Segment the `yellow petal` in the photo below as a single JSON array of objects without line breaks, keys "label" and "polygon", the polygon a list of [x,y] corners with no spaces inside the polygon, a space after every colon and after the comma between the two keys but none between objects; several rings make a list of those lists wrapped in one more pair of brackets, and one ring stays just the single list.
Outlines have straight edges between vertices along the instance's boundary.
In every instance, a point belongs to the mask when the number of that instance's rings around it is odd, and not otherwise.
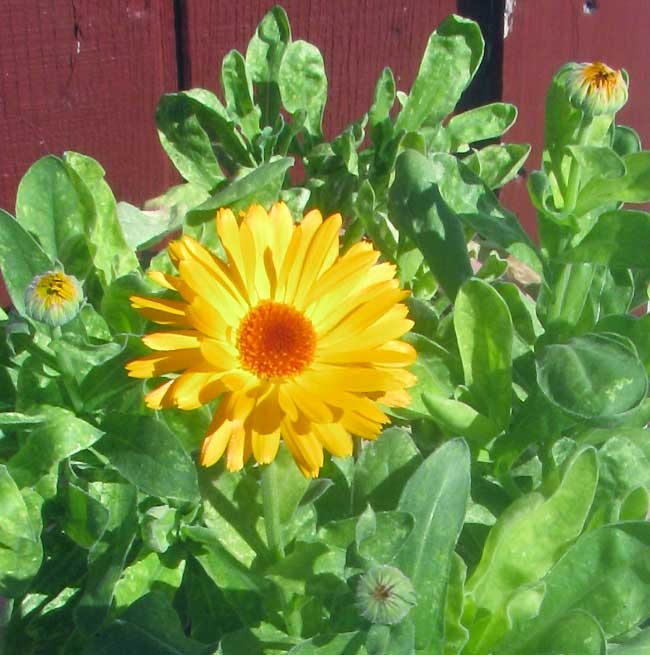
[{"label": "yellow petal", "polygon": [[169,380],[164,383],[153,390],[146,394],[144,399],[146,406],[152,409],[158,410],[164,407],[169,407],[173,405],[167,404],[166,395],[171,385],[173,384],[174,380]]},{"label": "yellow petal", "polygon": [[299,309],[304,309],[304,301],[308,296],[314,283],[322,273],[330,267],[337,257],[339,250],[339,233],[342,223],[341,214],[335,214],[326,219],[318,228],[310,244],[306,254],[303,269],[293,302]]},{"label": "yellow petal", "polygon": [[189,322],[186,315],[187,304],[183,302],[168,300],[160,298],[150,297],[143,297],[134,295],[130,297],[131,305],[142,315],[146,318],[161,324],[184,326],[189,326]]},{"label": "yellow petal", "polygon": [[280,273],[283,263],[293,232],[294,226],[292,216],[287,206],[284,202],[274,203],[269,212],[269,219],[272,231],[272,238],[270,242],[275,271]]},{"label": "yellow petal", "polygon": [[231,436],[228,444],[226,456],[226,466],[228,470],[232,472],[240,470],[250,456],[252,449],[251,444],[247,449],[247,444],[246,433],[240,421],[234,421],[233,423]]},{"label": "yellow petal", "polygon": [[299,285],[305,259],[309,246],[318,228],[323,223],[319,212],[312,211],[307,214],[299,225],[295,227],[292,238],[287,251],[279,277],[277,295],[279,299],[291,305]]},{"label": "yellow petal", "polygon": [[346,457],[352,455],[353,451],[353,442],[349,433],[338,423],[324,425],[313,425],[313,431],[315,435],[323,445],[326,450],[336,457]]},{"label": "yellow petal", "polygon": [[322,446],[318,440],[311,434],[297,434],[288,421],[284,421],[281,431],[283,438],[303,475],[313,478],[317,476],[323,463],[323,457]]},{"label": "yellow petal", "polygon": [[238,366],[238,360],[236,356],[236,350],[229,344],[221,340],[207,338],[203,338],[200,343],[200,349],[203,356],[216,370],[229,370]]},{"label": "yellow petal", "polygon": [[254,432],[252,434],[252,450],[256,461],[261,464],[267,464],[271,462],[275,459],[279,447],[280,439],[280,432],[279,430],[271,434],[261,434]]},{"label": "yellow petal", "polygon": [[203,361],[199,350],[185,349],[181,350],[151,354],[127,363],[126,368],[130,377],[141,378],[155,377],[160,375],[185,369],[198,364]]},{"label": "yellow petal", "polygon": [[250,304],[249,289],[246,284],[246,266],[241,247],[239,227],[236,218],[230,209],[220,209],[217,214],[217,230],[228,259],[230,267],[229,273],[231,278],[239,289],[244,291],[246,300]]},{"label": "yellow petal", "polygon": [[142,336],[143,343],[153,350],[164,351],[183,349],[192,349],[200,347],[200,333],[194,330],[186,330],[182,331],[175,331],[152,333]]},{"label": "yellow petal", "polygon": [[200,464],[206,467],[211,466],[217,462],[222,456],[227,446],[231,436],[233,428],[233,422],[227,419],[218,421],[219,414],[217,413],[213,418],[202,444],[199,460]]},{"label": "yellow petal", "polygon": [[277,432],[286,415],[279,401],[279,385],[274,384],[270,384],[267,393],[258,399],[248,418],[246,426],[255,432],[264,435],[268,435]]},{"label": "yellow petal", "polygon": [[405,342],[394,340],[375,348],[337,349],[331,348],[327,349],[321,348],[316,350],[316,357],[319,362],[328,363],[347,364],[352,363],[379,364],[385,366],[407,366],[413,363],[417,357],[417,353],[411,345]]},{"label": "yellow petal", "polygon": [[334,418],[331,410],[326,404],[322,402],[318,395],[310,393],[300,382],[300,378],[296,378],[286,382],[287,392],[291,397],[297,408],[306,415],[309,420],[319,423],[331,423]]}]

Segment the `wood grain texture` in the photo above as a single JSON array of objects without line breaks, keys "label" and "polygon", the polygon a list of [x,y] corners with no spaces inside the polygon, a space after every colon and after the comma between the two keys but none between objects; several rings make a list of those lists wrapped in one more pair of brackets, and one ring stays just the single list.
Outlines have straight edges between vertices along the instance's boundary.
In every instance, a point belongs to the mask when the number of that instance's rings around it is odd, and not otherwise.
[{"label": "wood grain texture", "polygon": [[[325,110],[324,129],[326,136],[335,135],[351,122],[359,118],[370,107],[376,82],[384,66],[391,66],[399,89],[408,90],[415,76],[429,35],[447,15],[456,11],[456,0],[429,0],[425,2],[384,0],[285,0],[281,3],[288,14],[294,40],[303,39],[315,44],[323,54],[328,81],[328,103]],[[234,48],[245,54],[248,43],[261,18],[276,3],[271,0],[240,0],[236,2],[198,2],[190,0],[186,3],[187,12],[186,77],[189,86],[200,86],[214,90],[220,87],[221,60],[228,51]]]},{"label": "wood grain texture", "polygon": [[[599,0],[589,3],[579,0],[517,0],[503,47],[503,99],[516,105],[519,110],[518,121],[506,136],[509,141],[532,143],[533,150],[526,165],[527,170],[539,169],[543,142],[544,100],[548,85],[555,71],[566,61],[584,61],[601,60],[613,67],[626,68],[630,76],[630,93],[629,102],[618,115],[617,122],[629,125],[638,131],[646,148],[650,146],[650,68],[648,64],[648,34],[650,30],[650,3],[646,0]],[[530,233],[534,231],[535,216],[528,199],[525,179],[521,176],[501,192],[501,202],[517,213]]]},{"label": "wood grain texture", "polygon": [[130,0],[70,0],[3,0],[0,24],[0,192],[0,206],[13,212],[17,185],[27,168],[38,158],[48,153],[60,154],[65,150],[76,150],[96,158],[106,170],[108,180],[118,198],[138,202],[163,191],[175,178],[158,141],[154,120],[154,110],[160,95],[176,88],[176,58],[173,5],[172,1]]}]

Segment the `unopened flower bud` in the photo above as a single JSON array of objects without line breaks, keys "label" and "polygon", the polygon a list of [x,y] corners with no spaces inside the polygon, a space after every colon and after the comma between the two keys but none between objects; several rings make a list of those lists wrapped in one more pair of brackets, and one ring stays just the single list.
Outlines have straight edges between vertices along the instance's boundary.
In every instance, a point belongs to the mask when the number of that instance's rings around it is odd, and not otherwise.
[{"label": "unopened flower bud", "polygon": [[357,587],[356,600],[357,606],[361,614],[369,621],[376,624],[395,624],[401,622],[416,603],[416,595],[411,581],[398,569],[391,566],[383,565],[373,567],[362,576]]},{"label": "unopened flower bud", "polygon": [[54,270],[33,278],[25,293],[25,308],[28,315],[32,318],[46,323],[55,327],[60,326],[68,322],[78,314],[83,298],[83,293],[80,282],[74,276],[65,274],[61,271]]},{"label": "unopened flower bud", "polygon": [[614,70],[602,62],[596,61],[591,63],[569,64],[566,80],[566,90],[569,98],[573,104],[591,116],[606,114],[614,115],[627,101],[628,91],[627,74],[622,70]]}]

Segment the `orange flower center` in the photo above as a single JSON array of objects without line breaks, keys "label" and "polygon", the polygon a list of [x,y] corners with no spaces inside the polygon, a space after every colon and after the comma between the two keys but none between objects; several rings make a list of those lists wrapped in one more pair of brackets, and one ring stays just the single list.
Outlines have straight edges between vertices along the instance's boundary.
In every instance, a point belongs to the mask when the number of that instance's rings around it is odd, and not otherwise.
[{"label": "orange flower center", "polygon": [[582,74],[584,82],[589,85],[589,94],[603,89],[609,97],[612,94],[619,80],[620,73],[612,69],[601,62],[596,61],[586,66]]},{"label": "orange flower center", "polygon": [[75,299],[77,295],[77,291],[75,287],[68,277],[65,274],[58,272],[43,275],[38,282],[35,289],[36,293],[43,301],[46,307],[65,303]]},{"label": "orange flower center", "polygon": [[264,301],[249,311],[240,324],[237,335],[237,347],[239,351],[241,367],[264,379],[291,377],[299,374],[312,362],[316,344],[316,334],[312,323],[303,314],[287,304],[268,301]]}]

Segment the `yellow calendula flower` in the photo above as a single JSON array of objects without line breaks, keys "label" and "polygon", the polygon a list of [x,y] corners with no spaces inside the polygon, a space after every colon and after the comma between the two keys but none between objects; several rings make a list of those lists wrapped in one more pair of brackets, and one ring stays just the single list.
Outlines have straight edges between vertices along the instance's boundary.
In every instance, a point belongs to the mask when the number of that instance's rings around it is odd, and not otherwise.
[{"label": "yellow calendula flower", "polygon": [[180,300],[133,296],[130,301],[141,314],[169,329],[143,336],[143,342],[157,352],[128,363],[129,376],[143,378],[179,373],[145,396],[146,404],[154,410],[173,406],[190,411],[223,394],[202,445],[199,462],[208,467],[225,455],[228,470],[240,470],[252,454],[258,463],[272,462],[283,439],[304,475],[315,477],[323,464],[323,448],[336,456],[352,455],[352,434],[373,440],[389,419],[379,406],[407,406],[410,400],[406,390],[416,379],[406,368],[416,359],[414,348],[399,339],[413,326],[402,301],[408,293],[399,288],[393,264],[377,262],[379,255],[368,242],[359,242],[339,257],[340,214],[323,220],[319,211],[311,211],[295,226],[286,204],[278,203],[267,213],[259,204],[250,207],[239,223],[229,209],[217,213],[217,231],[228,259],[224,262],[187,235],[169,245],[168,251],[179,276],[153,272],[149,275],[163,287],[178,292]]},{"label": "yellow calendula flower", "polygon": [[599,61],[590,63],[574,64],[568,65],[568,74],[566,80],[566,89],[571,102],[589,115],[614,114],[626,103],[628,95],[627,75],[621,70],[616,70]]},{"label": "yellow calendula flower", "polygon": [[54,270],[33,278],[25,293],[25,308],[28,315],[32,318],[46,323],[52,326],[57,327],[66,323],[76,316],[84,299],[81,285],[75,276],[65,274],[63,271]]}]

